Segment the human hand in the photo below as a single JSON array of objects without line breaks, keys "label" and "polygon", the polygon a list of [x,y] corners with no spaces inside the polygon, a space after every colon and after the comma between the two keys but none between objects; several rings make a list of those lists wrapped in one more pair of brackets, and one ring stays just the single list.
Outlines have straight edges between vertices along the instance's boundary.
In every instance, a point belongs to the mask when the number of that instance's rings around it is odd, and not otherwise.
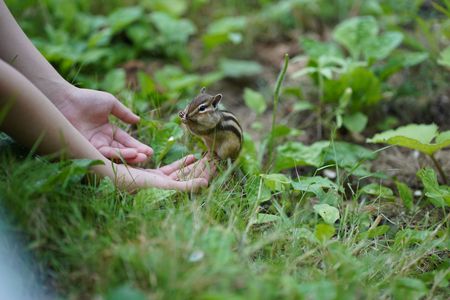
[{"label": "human hand", "polygon": [[215,167],[213,163],[210,164],[207,157],[197,161],[193,155],[189,155],[166,166],[156,169],[141,169],[123,165],[117,165],[115,172],[116,185],[122,188],[130,191],[134,191],[141,188],[152,187],[167,189],[171,189],[183,191],[195,191],[208,186],[208,182],[215,171]]},{"label": "human hand", "polygon": [[123,130],[114,125],[109,122],[109,116],[114,115],[122,121],[129,124],[134,124],[139,121],[139,117],[133,113],[111,94],[105,92],[87,89],[80,89],[73,86],[63,92],[52,96],[60,99],[53,101],[60,111],[85,138],[106,157],[110,159],[123,159],[128,163],[138,163],[146,161],[153,153],[152,148],[140,142]]}]

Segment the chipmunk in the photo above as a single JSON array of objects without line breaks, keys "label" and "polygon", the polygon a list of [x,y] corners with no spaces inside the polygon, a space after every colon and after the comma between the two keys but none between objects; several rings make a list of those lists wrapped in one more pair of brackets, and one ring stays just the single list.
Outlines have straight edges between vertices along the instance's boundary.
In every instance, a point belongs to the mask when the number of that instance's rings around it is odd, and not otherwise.
[{"label": "chipmunk", "polygon": [[234,160],[238,157],[242,146],[243,138],[243,131],[235,115],[228,111],[220,110],[218,106],[222,98],[222,94],[218,94],[214,96],[207,94],[205,88],[202,88],[199,95],[195,97],[192,101],[183,111],[179,112],[179,116],[182,122],[188,129],[191,133],[202,138],[209,151],[218,157],[223,160],[230,158]]}]

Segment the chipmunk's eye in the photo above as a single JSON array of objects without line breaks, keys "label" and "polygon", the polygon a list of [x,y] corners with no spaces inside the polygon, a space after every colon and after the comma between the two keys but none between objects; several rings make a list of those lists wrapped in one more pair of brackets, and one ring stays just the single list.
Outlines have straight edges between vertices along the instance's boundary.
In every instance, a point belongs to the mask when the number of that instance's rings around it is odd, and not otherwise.
[{"label": "chipmunk's eye", "polygon": [[205,111],[205,110],[207,107],[208,106],[204,104],[200,106],[198,111],[201,112]]}]

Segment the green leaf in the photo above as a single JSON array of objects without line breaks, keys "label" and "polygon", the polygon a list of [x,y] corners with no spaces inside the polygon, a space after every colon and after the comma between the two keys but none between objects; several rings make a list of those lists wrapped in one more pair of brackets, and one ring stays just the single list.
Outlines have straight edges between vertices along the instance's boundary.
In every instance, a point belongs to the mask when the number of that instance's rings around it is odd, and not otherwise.
[{"label": "green leaf", "polygon": [[319,279],[321,280],[310,282],[302,282],[298,284],[298,290],[301,296],[303,296],[298,299],[313,299],[328,300],[339,299],[339,294],[337,284],[333,281],[325,279]]},{"label": "green leaf", "polygon": [[337,57],[343,57],[342,53],[337,45],[333,43],[328,43],[322,42],[307,38],[302,38],[300,42],[301,46],[305,52],[309,57],[314,59],[318,59],[322,56]]},{"label": "green leaf", "polygon": [[125,89],[126,79],[126,75],[124,70],[122,69],[113,69],[106,74],[101,84],[102,89],[107,91],[113,94],[116,94],[124,89]]},{"label": "green leaf", "polygon": [[79,159],[71,160],[63,161],[57,164],[54,164],[55,168],[54,173],[50,176],[41,181],[37,182],[33,184],[37,191],[43,193],[51,191],[58,187],[66,188],[72,184],[79,182],[89,171],[92,166],[105,164],[101,160]]},{"label": "green leaf", "polygon": [[240,43],[242,40],[242,32],[247,24],[247,19],[244,17],[226,17],[215,21],[209,24],[208,29],[206,33],[203,37],[203,42],[207,48],[213,48],[222,44],[229,42],[236,44]]},{"label": "green leaf", "polygon": [[415,278],[402,277],[400,278],[396,278],[392,284],[393,293],[394,299],[406,299],[417,300],[421,298],[426,295],[427,291],[426,285],[420,280]]},{"label": "green leaf", "polygon": [[134,199],[134,204],[135,208],[141,211],[149,211],[154,209],[155,205],[159,205],[159,203],[173,196],[177,192],[173,190],[167,190],[155,188],[148,188],[140,190],[135,196]]},{"label": "green leaf", "polygon": [[334,234],[335,233],[335,229],[332,225],[320,223],[316,225],[315,230],[315,234],[316,238],[320,241],[326,241],[330,239]]},{"label": "green leaf", "polygon": [[357,67],[341,75],[341,77],[335,80],[324,80],[324,101],[335,103],[339,103],[340,98],[349,89],[351,89],[351,96],[347,107],[350,112],[359,112],[376,104],[382,99],[381,87],[381,83],[374,73],[367,68]]},{"label": "green leaf", "polygon": [[183,135],[183,130],[180,125],[174,122],[167,122],[163,125],[159,124],[155,124],[154,128],[152,128],[153,132],[154,132],[153,137],[154,137],[150,144],[151,144],[155,152],[155,156],[154,158],[157,164],[159,164],[169,152],[174,145]]},{"label": "green leaf", "polygon": [[319,195],[323,188],[324,189],[332,189],[336,191],[342,190],[341,189],[341,187],[340,187],[333,182],[327,178],[326,178],[319,176],[315,176],[311,177],[300,177],[299,181],[293,181],[291,184],[294,190],[307,192],[311,192],[317,195]]},{"label": "green leaf", "polygon": [[358,59],[362,54],[366,60],[373,58],[380,60],[386,58],[393,50],[399,46],[403,39],[403,34],[400,32],[387,32],[379,36],[378,35],[379,28],[375,19],[371,16],[363,16],[349,19],[344,21],[338,25],[333,33],[334,39],[345,47],[351,54],[354,59]]},{"label": "green leaf", "polygon": [[279,216],[275,215],[262,213],[258,213],[255,220],[251,223],[254,224],[262,224],[276,222],[280,221],[281,218]]},{"label": "green leaf", "polygon": [[364,232],[358,234],[357,239],[360,240],[366,239],[370,239],[383,235],[389,231],[390,227],[387,225],[381,225]]},{"label": "green leaf", "polygon": [[345,142],[335,141],[326,151],[326,162],[335,162],[339,166],[345,168],[353,168],[357,165],[362,163],[365,161],[372,160],[376,158],[376,154],[374,151],[370,150],[358,145]]},{"label": "green leaf", "polygon": [[420,244],[429,239],[433,236],[433,235],[432,231],[422,230],[415,230],[407,228],[408,229],[404,229],[397,232],[394,239],[394,248],[398,250],[402,250],[406,248],[410,245],[416,244]]},{"label": "green leaf", "polygon": [[[141,23],[137,23],[139,24],[134,24],[128,27],[127,26],[126,33],[127,37],[128,37],[132,40],[133,44],[139,47],[147,48],[153,48],[148,46],[147,42],[153,37],[151,36],[155,34],[153,30],[149,30],[148,26],[149,25]],[[155,44],[151,43],[152,47]]]},{"label": "green leaf", "polygon": [[108,22],[110,25],[113,33],[116,33],[122,30],[135,21],[142,18],[143,14],[143,9],[139,6],[135,6],[131,7],[126,7],[118,9],[108,16]]},{"label": "green leaf", "polygon": [[178,57],[182,53],[186,51],[187,43],[190,36],[196,33],[197,29],[192,21],[185,19],[178,19],[162,12],[154,12],[150,14],[149,19],[158,31],[157,35],[152,37],[152,43],[155,45],[162,51],[168,55]]},{"label": "green leaf", "polygon": [[370,16],[363,16],[361,17],[355,17],[344,21],[338,25],[335,29],[333,33],[333,38],[338,42],[344,46],[351,54],[353,58],[358,58],[363,51],[372,40],[375,39],[378,33],[378,25],[374,17]]},{"label": "green leaf", "polygon": [[440,186],[438,183],[436,174],[433,169],[429,168],[425,168],[418,171],[417,174],[421,181],[424,186],[425,195],[430,201],[434,206],[441,207],[450,206],[450,188],[445,185]]},{"label": "green leaf", "polygon": [[395,183],[399,193],[401,200],[402,198],[403,203],[407,209],[411,210],[413,207],[413,193],[409,187],[404,183],[397,181]]},{"label": "green leaf", "polygon": [[136,288],[131,286],[130,284],[124,284],[114,289],[113,289],[107,293],[106,298],[106,300],[119,300],[123,299],[136,300],[144,300],[148,298],[146,296],[143,292]]},{"label": "green leaf", "polygon": [[237,78],[245,77],[249,77],[257,75],[261,73],[263,69],[261,65],[255,61],[239,60],[226,59],[222,59],[219,64],[220,69],[226,77]]},{"label": "green leaf", "polygon": [[[401,146],[417,150],[426,154],[431,155],[437,151],[450,145],[450,136],[449,132],[444,132],[438,135],[438,127],[434,124],[429,125],[421,124],[411,124],[406,126],[400,127],[394,130],[385,131],[385,132],[377,134],[366,141],[370,143],[384,143]],[[431,144],[431,141],[436,137],[436,142]]]},{"label": "green leaf", "polygon": [[296,112],[300,112],[306,110],[312,110],[314,107],[315,106],[311,103],[307,101],[298,101],[294,103],[293,110]]},{"label": "green leaf", "polygon": [[358,197],[362,194],[371,195],[384,199],[394,199],[394,195],[392,190],[391,189],[380,184],[372,183],[365,186],[358,190],[358,194],[357,192]]},{"label": "green leaf", "polygon": [[430,55],[426,52],[414,52],[403,50],[397,50],[389,56],[387,63],[377,67],[377,73],[381,80],[386,80],[388,77],[404,68],[412,67],[426,60]]},{"label": "green leaf", "polygon": [[291,183],[291,179],[288,178],[288,177],[283,174],[263,174],[259,175],[264,179],[264,182],[266,186],[270,189],[274,191],[281,191],[285,190],[287,186]]},{"label": "green leaf", "polygon": [[439,64],[448,68],[450,68],[450,45],[440,52],[440,55],[438,61],[437,60],[438,64]]},{"label": "green leaf", "polygon": [[360,112],[359,112],[349,115],[344,115],[343,118],[343,124],[349,131],[358,133],[364,130],[366,126],[368,121],[368,117],[364,114]]},{"label": "green leaf", "polygon": [[338,209],[334,207],[327,204],[318,204],[313,207],[315,212],[318,213],[327,224],[333,224],[340,218],[339,211]]},{"label": "green leaf", "polygon": [[376,38],[370,40],[367,45],[363,50],[366,59],[373,58],[380,60],[385,58],[396,48],[400,45],[403,39],[403,34],[400,32],[387,32],[382,35]]},{"label": "green leaf", "polygon": [[398,57],[400,60],[402,67],[409,67],[414,66],[426,60],[429,56],[430,55],[426,52],[418,52],[400,51],[402,52],[398,52]]},{"label": "green leaf", "polygon": [[172,16],[175,17],[183,15],[186,11],[188,7],[188,3],[184,0],[173,0],[169,1],[165,0],[153,0],[149,1],[144,1],[138,2],[142,5],[149,8],[153,11],[158,11],[163,12]]},{"label": "green leaf", "polygon": [[274,129],[273,132],[273,137],[278,138],[278,137],[291,136],[298,136],[302,134],[304,132],[300,130],[295,128],[292,128],[286,125],[282,124],[276,124]]},{"label": "green leaf", "polygon": [[280,170],[291,168],[298,166],[313,166],[317,167],[323,164],[324,161],[325,149],[327,149],[329,145],[329,141],[320,141],[308,146],[298,142],[288,142],[282,145],[277,147],[277,154],[275,164],[275,170],[279,171]]},{"label": "green leaf", "polygon": [[259,174],[261,170],[261,166],[258,160],[257,150],[254,142],[248,133],[244,133],[244,138],[243,145],[239,159],[240,162],[245,173],[254,175]]},{"label": "green leaf", "polygon": [[252,199],[249,201],[255,202],[260,201],[258,202],[263,202],[268,200],[270,199],[272,195],[270,190],[266,187],[262,180],[258,177],[254,176],[245,183],[245,190],[247,197],[247,199]]},{"label": "green leaf", "polygon": [[244,93],[244,100],[247,106],[252,109],[252,110],[258,114],[262,114],[266,109],[267,107],[266,102],[262,94],[259,93],[249,88],[245,88]]}]

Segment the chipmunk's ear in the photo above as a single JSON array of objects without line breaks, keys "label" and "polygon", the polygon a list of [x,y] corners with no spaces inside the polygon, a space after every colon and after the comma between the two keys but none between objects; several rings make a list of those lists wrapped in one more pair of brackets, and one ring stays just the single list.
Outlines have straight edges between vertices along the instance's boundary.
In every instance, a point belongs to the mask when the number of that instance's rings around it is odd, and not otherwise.
[{"label": "chipmunk's ear", "polygon": [[202,87],[200,91],[201,94],[205,94],[206,92],[206,87]]},{"label": "chipmunk's ear", "polygon": [[212,104],[214,108],[217,108],[222,98],[222,94],[218,94],[214,96],[213,97],[213,98],[211,102],[211,104]]}]

